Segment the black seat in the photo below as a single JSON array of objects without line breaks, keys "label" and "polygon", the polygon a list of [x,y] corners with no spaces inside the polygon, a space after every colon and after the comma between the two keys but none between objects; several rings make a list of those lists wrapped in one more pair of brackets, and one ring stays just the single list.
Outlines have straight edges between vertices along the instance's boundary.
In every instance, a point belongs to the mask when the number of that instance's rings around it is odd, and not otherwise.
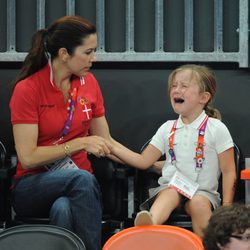
[{"label": "black seat", "polygon": [[30,250],[83,250],[87,250],[83,242],[77,235],[70,231],[66,229],[60,227],[49,225],[41,225],[37,224],[35,225],[25,225],[17,226],[3,230],[0,234],[0,242],[1,250],[17,250],[21,249]]},{"label": "black seat", "polygon": [[[158,186],[158,178],[160,177],[160,173],[153,168],[149,168],[148,170],[137,170],[137,177],[136,192],[138,199],[138,205],[137,210],[139,210],[139,204],[145,201],[148,197],[148,189]],[[236,202],[240,202],[244,203],[245,196],[244,193],[244,184],[240,178],[240,172],[244,167],[243,158],[242,153],[238,145],[234,142],[234,155],[236,167],[237,184],[236,189],[234,200]],[[166,222],[166,224],[170,225],[179,226],[191,230],[192,226],[191,218],[185,211],[183,207],[177,207],[172,213],[169,218]],[[147,146],[150,143],[151,139],[142,146],[141,153]],[[219,184],[219,192],[222,196],[221,178]],[[165,156],[161,156],[163,157],[159,160],[165,160]]]},{"label": "black seat", "polygon": [[11,206],[10,193],[11,179],[14,174],[15,174],[16,170],[16,166],[12,164],[10,159],[7,159],[7,154],[6,149],[3,143],[0,140],[0,227],[5,228],[10,223],[11,219],[11,211],[12,213]]}]

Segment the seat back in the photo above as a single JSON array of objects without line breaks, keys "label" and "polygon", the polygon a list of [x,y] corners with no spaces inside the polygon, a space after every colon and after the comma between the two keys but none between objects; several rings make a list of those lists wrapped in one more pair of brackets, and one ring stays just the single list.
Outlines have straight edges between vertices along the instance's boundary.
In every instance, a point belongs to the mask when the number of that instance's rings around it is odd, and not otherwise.
[{"label": "seat back", "polygon": [[85,246],[81,239],[76,235],[70,231],[66,229],[60,227],[49,225],[41,225],[38,224],[34,225],[25,225],[17,226],[3,230],[0,234],[0,242],[1,250],[17,250],[21,249],[30,250],[82,250],[86,250]]},{"label": "seat back", "polygon": [[103,205],[103,212],[102,235],[102,242],[104,243],[110,236],[126,227],[131,226],[133,222],[129,215],[131,210],[134,208],[130,208],[131,200],[129,196],[129,191],[131,188],[131,179],[133,176],[135,170],[131,168],[125,166],[112,161],[106,158],[98,158],[92,155],[88,155],[90,160],[93,168],[95,177],[96,177],[101,189]]},{"label": "seat back", "polygon": [[103,219],[111,219],[109,218],[117,219],[124,219],[127,215],[127,209],[126,205],[127,195],[127,176],[128,170],[124,167],[120,167],[120,165],[106,158],[98,158],[93,155],[89,155],[88,157],[91,162],[96,179],[97,179],[101,189],[103,202]]},{"label": "seat back", "polygon": [[11,160],[8,160],[6,156],[7,156],[7,152],[3,142],[0,141],[0,227],[6,227],[6,225],[11,219],[11,214],[10,195],[11,177],[15,174],[16,168],[17,167],[13,166]]},{"label": "seat back", "polygon": [[242,151],[237,143],[234,143],[234,157],[236,168],[236,175],[237,183],[236,187],[234,200],[237,202],[245,203],[245,195],[244,182],[240,177],[241,170],[245,169],[244,156],[242,152]]},{"label": "seat back", "polygon": [[173,226],[165,225],[157,225],[152,226],[146,226],[134,227],[128,228],[119,232],[110,238],[106,243],[103,248],[103,250],[120,250],[125,249],[148,250],[166,250],[164,249],[173,250],[202,250],[204,249],[200,238],[192,232],[182,228]]},{"label": "seat back", "polygon": [[6,149],[3,143],[0,141],[0,167],[1,169],[4,165],[6,157],[7,151],[6,153]]}]

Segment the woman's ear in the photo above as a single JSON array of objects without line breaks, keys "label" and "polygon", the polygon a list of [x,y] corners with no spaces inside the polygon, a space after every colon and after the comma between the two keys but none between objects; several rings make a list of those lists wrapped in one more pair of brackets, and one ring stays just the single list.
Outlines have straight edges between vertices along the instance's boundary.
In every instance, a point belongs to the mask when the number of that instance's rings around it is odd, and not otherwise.
[{"label": "woman's ear", "polygon": [[69,56],[69,55],[66,48],[60,48],[58,52],[58,57],[64,62],[66,62]]}]

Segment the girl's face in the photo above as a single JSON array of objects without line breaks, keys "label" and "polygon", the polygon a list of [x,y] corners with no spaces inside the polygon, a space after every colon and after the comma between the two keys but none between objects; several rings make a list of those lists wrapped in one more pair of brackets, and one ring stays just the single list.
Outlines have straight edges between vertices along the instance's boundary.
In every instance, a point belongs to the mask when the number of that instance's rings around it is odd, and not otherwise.
[{"label": "girl's face", "polygon": [[[222,250],[250,250],[250,229],[248,229],[244,232],[245,233],[239,236],[244,236],[242,237],[244,238],[240,239],[233,237],[230,238],[230,242],[224,246],[219,248]],[[243,237],[246,236],[246,238]],[[236,235],[238,235],[237,233]]]},{"label": "girl's face", "polygon": [[96,60],[97,37],[97,35],[96,34],[92,34],[87,37],[84,40],[83,44],[75,48],[74,54],[70,55],[68,53],[66,66],[70,73],[79,76],[84,76],[89,71],[92,66],[93,62],[97,61]]},{"label": "girl's face", "polygon": [[204,106],[208,101],[210,97],[210,93],[206,92],[201,93],[198,82],[198,78],[190,69],[185,69],[175,74],[170,90],[170,96],[171,104],[173,108],[176,113],[181,115],[184,123],[190,123],[196,119],[200,115],[203,110]]}]

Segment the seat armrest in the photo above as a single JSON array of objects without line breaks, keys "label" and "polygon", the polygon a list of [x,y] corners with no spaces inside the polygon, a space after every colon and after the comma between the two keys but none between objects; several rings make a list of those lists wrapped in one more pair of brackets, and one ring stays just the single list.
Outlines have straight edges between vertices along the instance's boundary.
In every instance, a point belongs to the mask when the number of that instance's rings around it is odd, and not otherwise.
[{"label": "seat armrest", "polygon": [[130,176],[134,174],[134,168],[115,162],[107,158],[98,158],[93,155],[89,155],[88,158],[91,162],[92,167],[94,172],[94,175],[100,180],[106,180],[121,179],[125,179]]},{"label": "seat armrest", "polygon": [[135,169],[133,168],[122,165],[123,166],[116,167],[116,172],[115,174],[116,178],[121,179],[125,179],[129,177],[130,176],[134,176],[135,172]]},{"label": "seat armrest", "polygon": [[16,165],[13,164],[13,161],[9,160],[5,160],[4,163],[0,169],[0,224],[3,228],[7,227],[11,224],[12,216],[11,211],[10,190],[12,182],[12,177],[15,175],[16,171]]},{"label": "seat armrest", "polygon": [[16,171],[16,166],[11,164],[11,163],[7,161],[7,162],[2,169],[1,167],[0,170],[0,179],[6,179],[10,178],[15,175]]}]

